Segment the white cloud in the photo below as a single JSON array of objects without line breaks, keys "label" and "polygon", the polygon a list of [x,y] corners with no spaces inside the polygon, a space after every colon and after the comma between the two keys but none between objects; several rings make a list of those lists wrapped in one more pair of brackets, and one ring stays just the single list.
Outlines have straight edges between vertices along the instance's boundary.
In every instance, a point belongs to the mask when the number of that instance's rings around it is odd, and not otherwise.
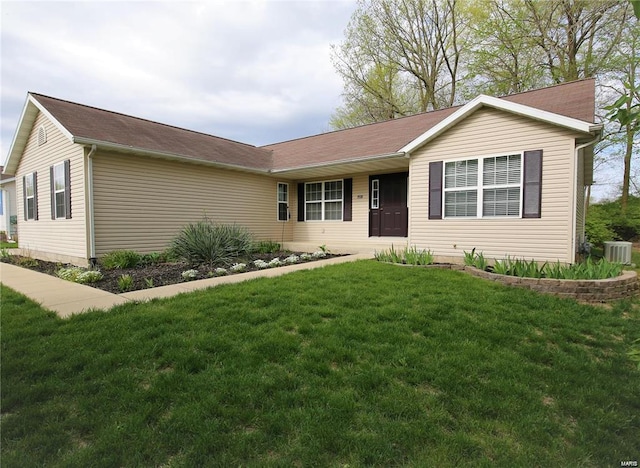
[{"label": "white cloud", "polygon": [[277,134],[292,138],[326,129],[329,116],[338,103],[342,85],[330,62],[330,44],[339,42],[355,5],[355,1],[309,1],[115,2],[5,2],[1,3],[2,75],[2,157],[6,156],[28,90],[56,97],[207,132],[219,129],[244,142],[262,144],[266,136],[278,126]]}]

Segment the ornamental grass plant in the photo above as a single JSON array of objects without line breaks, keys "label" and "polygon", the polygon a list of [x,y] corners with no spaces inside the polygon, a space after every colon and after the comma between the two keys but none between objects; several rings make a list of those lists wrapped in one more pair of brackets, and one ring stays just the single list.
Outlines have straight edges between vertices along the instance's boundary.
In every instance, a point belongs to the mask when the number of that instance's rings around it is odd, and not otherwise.
[{"label": "ornamental grass plant", "polygon": [[207,264],[212,265],[218,263],[230,265],[239,258],[248,257],[254,247],[252,236],[247,228],[236,224],[218,224],[206,217],[195,223],[187,224],[171,243],[171,251],[179,258],[193,265]]}]

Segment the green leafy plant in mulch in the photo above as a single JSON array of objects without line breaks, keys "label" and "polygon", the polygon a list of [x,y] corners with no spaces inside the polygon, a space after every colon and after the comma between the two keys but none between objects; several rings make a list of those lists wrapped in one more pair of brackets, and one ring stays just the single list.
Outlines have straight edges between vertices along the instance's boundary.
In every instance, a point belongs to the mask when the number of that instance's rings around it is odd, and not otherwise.
[{"label": "green leafy plant in mulch", "polygon": [[119,289],[121,292],[125,292],[130,290],[133,288],[134,282],[132,275],[128,274],[123,274],[117,279]]},{"label": "green leafy plant in mulch", "polygon": [[396,250],[393,245],[389,249],[378,252],[377,250],[374,255],[377,261],[413,265],[429,265],[434,263],[434,255],[430,250],[424,249],[419,249],[415,246],[410,247],[406,246],[401,250]]},{"label": "green leafy plant in mulch", "polygon": [[248,257],[254,245],[251,234],[247,228],[236,224],[218,224],[205,217],[205,218],[195,223],[187,224],[171,243],[171,251],[178,257],[193,265],[210,264],[232,264],[237,258]]},{"label": "green leafy plant in mulch", "polygon": [[142,257],[139,253],[131,250],[115,250],[110,252],[100,259],[100,262],[103,268],[108,270],[117,269],[134,268],[140,264]]},{"label": "green leafy plant in mulch", "polygon": [[281,251],[281,244],[277,242],[268,240],[259,241],[254,243],[251,248],[251,253],[266,254],[275,253]]},{"label": "green leafy plant in mulch", "polygon": [[122,304],[107,313],[91,312],[63,319],[3,286],[0,343],[2,373],[0,453],[3,466],[613,466],[638,456],[640,370],[632,357],[640,326],[640,301],[626,301],[602,308],[504,286],[452,270],[400,268],[374,261],[363,261],[229,285],[151,302]]},{"label": "green leafy plant in mulch", "polygon": [[82,284],[87,284],[94,283],[99,281],[103,278],[103,274],[97,270],[87,270],[83,268],[77,267],[67,267],[63,268],[60,268],[56,273],[59,277],[68,281],[74,282]]},{"label": "green leafy plant in mulch", "polygon": [[464,251],[464,264],[467,266],[472,266],[481,270],[486,270],[488,266],[488,263],[484,256],[482,252],[476,252],[476,248],[473,248],[471,252]]},{"label": "green leafy plant in mulch", "polygon": [[[623,273],[624,265],[608,261],[605,257],[595,260],[591,257],[587,257],[583,262],[567,265],[559,262],[553,263],[546,262],[541,264],[532,259],[528,260],[508,257],[501,260],[495,260],[494,264],[490,269],[493,273],[512,276],[531,278],[546,278],[572,280],[596,280],[616,277]],[[484,256],[473,249],[471,252],[464,252],[464,261],[466,266],[473,266],[484,271],[489,269],[488,263]]]}]

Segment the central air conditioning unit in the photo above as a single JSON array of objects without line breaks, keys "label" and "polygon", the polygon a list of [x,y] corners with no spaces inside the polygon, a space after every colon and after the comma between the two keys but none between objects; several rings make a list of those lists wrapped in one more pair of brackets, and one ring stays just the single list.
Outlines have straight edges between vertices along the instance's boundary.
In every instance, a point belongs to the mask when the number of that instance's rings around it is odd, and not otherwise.
[{"label": "central air conditioning unit", "polygon": [[631,262],[632,242],[614,241],[610,242],[604,242],[604,255],[607,260],[613,262],[625,264],[630,264]]}]

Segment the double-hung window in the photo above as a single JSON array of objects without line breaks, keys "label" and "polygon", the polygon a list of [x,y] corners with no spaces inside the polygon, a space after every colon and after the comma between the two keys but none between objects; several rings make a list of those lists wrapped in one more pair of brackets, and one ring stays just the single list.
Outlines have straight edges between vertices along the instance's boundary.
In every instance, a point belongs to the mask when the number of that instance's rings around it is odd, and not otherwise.
[{"label": "double-hung window", "polygon": [[286,183],[278,183],[277,188],[277,217],[278,221],[288,221],[289,217],[288,215],[289,203],[289,185]]},{"label": "double-hung window", "polygon": [[343,214],[343,180],[307,183],[305,185],[305,220],[311,221],[316,220],[342,220]]},{"label": "double-hung window", "polygon": [[521,182],[521,161],[522,159],[520,154],[484,158],[483,163],[483,216],[487,217],[504,216],[520,216]]},{"label": "double-hung window", "polygon": [[66,218],[66,205],[65,194],[66,190],[65,177],[65,167],[63,162],[54,166],[53,167],[53,195],[52,200],[54,204],[54,218]]},{"label": "double-hung window", "polygon": [[71,219],[71,202],[70,179],[70,160],[65,161],[50,167],[50,184],[51,206],[51,219]]},{"label": "double-hung window", "polygon": [[36,205],[37,201],[36,196],[36,173],[31,173],[26,175],[23,179],[24,187],[24,194],[25,220],[33,220],[37,219],[37,212]]},{"label": "double-hung window", "polygon": [[465,217],[519,217],[521,213],[522,154],[509,155],[472,159],[460,161],[446,162],[444,173],[444,218]]},{"label": "double-hung window", "polygon": [[479,163],[478,159],[449,162],[445,163],[444,186],[444,209],[445,217],[477,217],[478,193],[478,167]]}]

